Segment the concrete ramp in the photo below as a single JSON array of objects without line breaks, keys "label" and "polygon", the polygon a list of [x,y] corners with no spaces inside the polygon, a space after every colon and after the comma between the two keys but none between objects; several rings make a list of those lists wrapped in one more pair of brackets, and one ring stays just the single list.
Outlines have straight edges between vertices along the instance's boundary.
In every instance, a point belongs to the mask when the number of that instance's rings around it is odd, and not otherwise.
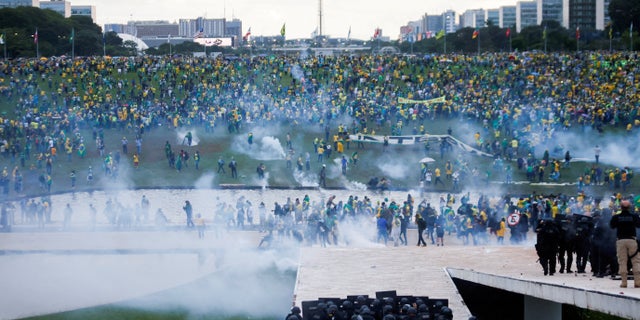
[{"label": "concrete ramp", "polygon": [[[537,309],[545,308],[549,310],[554,310],[553,305],[558,304],[565,304],[574,305],[581,308],[593,310],[628,319],[638,319],[640,315],[640,300],[637,293],[630,295],[625,295],[623,291],[612,292],[601,287],[583,286],[581,281],[577,283],[565,282],[561,284],[540,282],[527,277],[518,279],[502,275],[452,268],[447,270],[452,277],[495,288],[500,288],[544,301],[537,303]],[[561,314],[551,317],[546,317],[561,319]],[[614,285],[620,281],[609,281]],[[633,287],[633,280],[629,280],[631,287]],[[525,319],[533,318],[525,315]],[[640,291],[640,289],[636,289],[632,291]],[[554,309],[561,311],[558,307]]]},{"label": "concrete ramp", "polygon": [[[389,247],[382,246],[367,248],[306,248],[301,251],[300,264],[293,302],[299,305],[303,301],[363,294],[374,296],[377,291],[396,290],[399,295],[427,296],[432,299],[448,299],[455,319],[467,320],[471,314],[454,284],[452,277],[524,295],[526,301],[538,301],[544,304],[555,303],[558,307],[549,310],[559,310],[561,304],[567,304],[631,319],[640,319],[640,289],[634,288],[632,280],[630,288],[619,288],[619,281],[608,278],[596,278],[589,274],[563,274],[557,273],[553,276],[544,276],[533,246],[464,246],[455,244],[442,247],[430,245],[426,248],[413,246]],[[522,319],[537,319],[525,314]],[[546,313],[545,319],[553,319]]]}]

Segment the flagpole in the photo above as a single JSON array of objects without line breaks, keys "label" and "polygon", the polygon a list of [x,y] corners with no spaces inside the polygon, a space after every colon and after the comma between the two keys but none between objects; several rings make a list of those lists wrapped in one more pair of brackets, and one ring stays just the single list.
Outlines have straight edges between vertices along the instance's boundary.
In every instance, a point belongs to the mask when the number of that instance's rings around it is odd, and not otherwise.
[{"label": "flagpole", "polygon": [[2,40],[3,38],[3,46],[4,46],[3,50],[4,56],[4,60],[7,60],[7,41],[8,41],[6,37],[6,33],[3,33]]},{"label": "flagpole", "polygon": [[106,33],[103,32],[103,57],[106,57]]},{"label": "flagpole", "polygon": [[443,20],[444,41],[444,52],[445,56],[447,52],[446,45],[446,41],[447,41],[446,37],[447,31],[446,29],[449,16],[447,15],[446,14],[444,19]]},{"label": "flagpole", "polygon": [[609,27],[609,51],[612,52],[612,25],[610,22]]},{"label": "flagpole", "polygon": [[544,47],[544,51],[546,54],[547,50],[547,39],[546,24],[543,28],[543,33]]},{"label": "flagpole", "polygon": [[445,30],[444,37],[444,52],[445,56],[447,52],[446,43],[447,41],[446,36],[447,32]]},{"label": "flagpole", "polygon": [[76,58],[75,57],[75,35],[74,28],[72,28],[72,34],[71,32],[72,40],[71,38],[72,42],[72,59]]},{"label": "flagpole", "polygon": [[633,51],[633,22],[631,22],[630,27],[630,35],[629,33],[630,39],[630,51]]},{"label": "flagpole", "polygon": [[36,27],[35,35],[34,38],[35,36],[36,50],[36,58],[38,58],[40,57],[39,50],[39,46],[38,31]]}]

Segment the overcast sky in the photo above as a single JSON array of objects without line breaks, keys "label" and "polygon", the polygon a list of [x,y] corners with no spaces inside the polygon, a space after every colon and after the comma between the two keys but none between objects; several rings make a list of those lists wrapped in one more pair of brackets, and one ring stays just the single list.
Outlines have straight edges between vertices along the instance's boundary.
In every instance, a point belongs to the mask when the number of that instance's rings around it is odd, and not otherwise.
[{"label": "overcast sky", "polygon": [[[319,0],[137,0],[70,0],[73,5],[96,5],[97,23],[102,26],[106,23],[124,23],[129,20],[167,20],[174,23],[181,18],[196,18],[202,16],[209,18],[237,18],[243,21],[243,34],[250,27],[253,35],[278,35],[282,26],[286,22],[286,37],[290,39],[294,38],[309,37],[318,25],[318,12]],[[490,9],[505,5],[515,5],[517,0],[337,0],[323,0],[323,34],[335,37],[346,37],[351,26],[351,38],[369,39],[373,34],[376,27],[382,28],[384,35],[396,40],[399,33],[399,28],[408,22],[417,20],[424,14],[439,14],[448,9],[455,10],[458,15],[468,9]]]}]

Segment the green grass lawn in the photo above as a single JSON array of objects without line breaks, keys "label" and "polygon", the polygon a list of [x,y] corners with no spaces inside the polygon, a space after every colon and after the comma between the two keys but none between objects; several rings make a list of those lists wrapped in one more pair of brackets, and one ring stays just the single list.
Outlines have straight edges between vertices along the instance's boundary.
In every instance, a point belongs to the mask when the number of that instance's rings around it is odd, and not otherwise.
[{"label": "green grass lawn", "polygon": [[[80,159],[74,152],[71,162],[67,160],[63,150],[59,150],[59,154],[53,168],[51,193],[71,192],[71,180],[69,176],[73,169],[78,173],[76,191],[109,188],[217,187],[229,185],[260,186],[291,188],[314,185],[322,164],[316,161],[312,142],[315,137],[324,138],[324,130],[319,127],[300,123],[295,124],[282,124],[279,128],[244,127],[239,134],[229,134],[225,127],[216,127],[213,133],[206,133],[202,128],[185,128],[180,130],[192,130],[200,140],[197,146],[183,146],[175,131],[163,125],[146,131],[143,137],[143,148],[139,168],[133,169],[131,156],[135,149],[135,135],[134,131],[105,130],[105,151],[114,153],[121,149],[120,141],[124,135],[129,141],[129,155],[122,157],[119,177],[115,179],[104,176],[102,168],[103,159],[97,153],[90,128],[81,129],[87,149],[87,157]],[[430,164],[431,168],[439,167],[444,172],[444,165],[448,160],[455,164],[465,160],[470,169],[476,168],[480,176],[473,181],[462,181],[462,191],[522,194],[537,193],[577,193],[576,185],[531,185],[527,183],[504,185],[504,171],[492,167],[492,159],[466,154],[456,151],[441,158],[437,145],[433,145],[429,153],[425,153],[422,145],[410,146],[390,146],[388,152],[383,152],[380,144],[366,144],[364,149],[355,149],[356,144],[352,141],[350,150],[345,150],[345,154],[349,159],[354,151],[358,151],[360,159],[357,166],[350,165],[345,178],[340,173],[339,155],[334,152],[332,159],[325,161],[329,169],[327,188],[353,187],[354,183],[365,184],[373,177],[386,177],[390,179],[393,188],[410,189],[419,187],[420,159],[425,156],[433,157],[438,162]],[[246,146],[246,138],[249,131],[255,132],[253,148],[260,148],[262,139],[271,136],[278,139],[284,148],[286,132],[291,132],[294,152],[292,163],[295,169],[297,157],[307,152],[311,153],[311,170],[296,179],[296,172],[287,168],[285,159],[263,160],[256,158],[254,152],[238,152]],[[424,124],[429,134],[443,134],[452,126],[454,137],[470,143],[474,132],[481,129],[473,119],[461,123],[458,119],[426,120],[422,123],[407,123],[403,133],[410,134],[412,128]],[[39,186],[38,177],[44,170],[36,167],[34,154],[21,170],[24,176],[24,191],[16,195],[11,184],[9,198],[24,196],[39,196],[47,193]],[[175,153],[184,148],[192,156],[197,149],[201,154],[200,170],[195,170],[192,159],[188,167],[179,172],[170,168],[164,154],[165,140],[170,142]],[[561,183],[575,183],[582,172],[593,164],[576,162],[569,168],[563,168]],[[14,106],[17,102],[15,98],[0,100],[0,112],[11,120],[16,116]],[[609,196],[613,191],[604,186],[590,186],[587,191],[598,196]],[[269,177],[265,184],[257,179],[256,168],[262,162],[266,165]],[[239,164],[239,179],[232,179],[227,165],[233,156]],[[0,158],[0,167],[6,167],[9,172],[20,162],[16,159]],[[446,186],[428,187],[429,192],[450,192],[453,184],[445,180]],[[225,161],[226,174],[215,174],[217,160],[221,155]],[[284,71],[280,80],[283,86],[291,85],[292,77]],[[86,175],[90,165],[94,171],[95,181],[91,184],[86,183]],[[524,171],[517,171],[514,162],[514,181],[525,181]],[[390,134],[390,127],[388,123],[376,129],[377,134]],[[51,77],[54,89],[61,81],[68,81],[54,73]],[[129,82],[136,77],[133,71],[118,77]],[[48,80],[38,78],[41,89],[48,91]],[[75,83],[83,90],[89,85],[77,79]],[[633,185],[626,191],[637,194],[640,189]],[[491,173],[489,183],[484,182],[487,171]],[[238,71],[239,76],[245,75],[248,71],[244,69]],[[337,123],[332,123],[332,134],[336,132]],[[157,84],[157,80],[151,79],[151,86]],[[257,76],[258,85],[263,81]],[[548,171],[544,177],[548,181]]]},{"label": "green grass lawn", "polygon": [[[82,134],[87,142],[87,156],[82,160],[74,153],[70,162],[64,154],[59,154],[53,166],[51,193],[71,192],[70,171],[77,170],[77,191],[108,188],[132,188],[197,187],[212,188],[229,185],[238,185],[259,187],[265,184],[257,179],[256,168],[261,163],[266,164],[268,174],[267,185],[271,187],[294,188],[317,184],[317,175],[321,167],[313,150],[314,137],[324,138],[324,133],[316,128],[289,128],[283,127],[261,135],[256,133],[265,131],[259,127],[244,128],[242,133],[230,134],[223,128],[216,128],[212,134],[197,128],[191,128],[200,142],[195,146],[181,145],[175,130],[162,126],[145,132],[140,165],[137,169],[133,168],[131,157],[135,149],[134,143],[135,135],[132,131],[105,130],[105,151],[114,153],[121,150],[120,140],[125,135],[129,141],[129,155],[122,156],[119,176],[114,179],[103,174],[102,161],[96,149],[89,130],[83,130]],[[386,177],[390,179],[393,188],[408,189],[418,188],[420,169],[419,160],[426,155],[436,159],[430,168],[440,167],[444,175],[444,165],[447,160],[453,163],[462,159],[468,163],[469,168],[475,167],[481,173],[476,181],[466,180],[461,183],[463,191],[494,193],[528,194],[534,192],[545,194],[575,194],[578,188],[573,185],[531,185],[527,183],[504,185],[504,171],[492,168],[492,159],[456,151],[447,154],[441,159],[437,146],[432,146],[431,151],[425,155],[423,145],[403,146],[390,146],[386,153],[380,144],[365,144],[365,149],[356,149],[356,144],[352,142],[349,150],[344,151],[348,159],[355,150],[359,152],[359,160],[357,166],[350,165],[345,178],[340,173],[339,155],[334,151],[332,158],[324,162],[328,167],[327,187],[332,188],[352,187],[354,181],[365,185],[371,177]],[[262,138],[273,135],[284,149],[286,132],[291,132],[295,154],[292,159],[294,169],[288,169],[284,158],[276,160],[260,160],[253,155],[236,150],[248,147],[246,140],[249,130],[255,132],[253,149],[262,147]],[[192,155],[197,149],[201,155],[200,170],[196,170],[191,156],[190,164],[180,172],[170,168],[164,154],[164,145],[166,141],[170,142],[175,153],[184,148]],[[38,177],[44,169],[33,168],[36,162],[33,157],[22,170],[24,177],[24,192],[18,195],[12,191],[9,196],[38,196],[46,193],[39,186]],[[573,183],[591,163],[575,162],[568,168],[561,169],[563,183]],[[306,152],[311,153],[311,171],[305,171],[304,184],[295,179],[297,157]],[[429,123],[429,131],[434,134],[445,133],[453,121],[434,121]],[[588,193],[600,196],[611,195],[612,191],[605,186],[592,186],[585,189]],[[231,178],[228,164],[233,156],[238,163],[238,179]],[[445,186],[429,187],[426,190],[437,192],[451,192],[452,182],[445,179]],[[20,163],[9,158],[1,158],[0,165],[10,170]],[[216,174],[217,160],[221,155],[225,161],[226,174]],[[514,181],[525,181],[525,171],[518,171],[514,162]],[[87,184],[86,177],[89,166],[93,167],[95,180],[92,184]],[[484,178],[487,170],[491,171],[490,183],[486,183]],[[631,186],[627,192],[638,193],[637,186]]]}]

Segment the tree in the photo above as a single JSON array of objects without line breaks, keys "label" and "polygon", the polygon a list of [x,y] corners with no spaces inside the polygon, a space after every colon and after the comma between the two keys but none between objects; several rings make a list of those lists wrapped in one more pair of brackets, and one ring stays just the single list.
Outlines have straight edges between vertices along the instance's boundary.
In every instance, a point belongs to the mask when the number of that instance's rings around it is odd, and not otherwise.
[{"label": "tree", "polygon": [[73,16],[66,19],[61,15],[51,10],[43,10],[33,7],[19,7],[15,8],[0,8],[0,30],[6,34],[7,51],[8,57],[32,57],[36,55],[36,47],[33,40],[33,35],[37,27],[38,33],[38,45],[41,56],[64,55],[70,55],[72,50],[70,38],[73,29],[74,34],[75,50],[77,55],[93,55],[102,53],[102,29],[88,17],[80,16]]},{"label": "tree", "polygon": [[124,40],[123,47],[124,47],[126,51],[126,55],[130,56],[134,56],[137,55],[138,51],[138,46],[136,42],[132,40],[126,40],[125,42]]},{"label": "tree", "polygon": [[102,38],[99,34],[89,30],[81,30],[75,32],[75,51],[76,55],[80,56],[84,56],[99,55],[102,53]]},{"label": "tree", "polygon": [[623,32],[628,31],[632,22],[635,28],[640,28],[640,1],[636,0],[611,0],[609,7],[609,13],[612,23],[614,32]]}]

